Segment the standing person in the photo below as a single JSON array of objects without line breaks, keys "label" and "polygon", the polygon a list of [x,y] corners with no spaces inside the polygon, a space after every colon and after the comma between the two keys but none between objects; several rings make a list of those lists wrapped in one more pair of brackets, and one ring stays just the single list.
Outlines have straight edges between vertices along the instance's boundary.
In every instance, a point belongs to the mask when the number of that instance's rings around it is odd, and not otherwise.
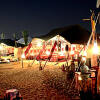
[{"label": "standing person", "polygon": [[82,56],[78,56],[78,65],[79,67],[82,59]]},{"label": "standing person", "polygon": [[98,68],[100,65],[100,54],[97,59],[98,64]]},{"label": "standing person", "polygon": [[71,62],[70,69],[69,67],[70,70],[68,74],[68,78],[70,79],[74,78],[75,72],[75,64],[73,60]]},{"label": "standing person", "polygon": [[74,74],[75,70],[75,64],[73,60],[71,62],[71,70]]}]

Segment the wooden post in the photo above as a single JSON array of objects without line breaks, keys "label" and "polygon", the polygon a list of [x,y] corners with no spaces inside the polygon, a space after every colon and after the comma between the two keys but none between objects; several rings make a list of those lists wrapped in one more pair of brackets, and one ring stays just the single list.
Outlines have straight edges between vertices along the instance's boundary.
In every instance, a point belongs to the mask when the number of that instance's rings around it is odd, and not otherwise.
[{"label": "wooden post", "polygon": [[[92,45],[91,49],[93,49],[94,45],[94,44],[96,41],[95,35],[96,27],[95,29],[96,23],[94,18],[95,16],[94,11],[91,16],[91,23],[92,31],[92,35],[93,39],[92,40]],[[92,53],[91,58],[91,66],[93,67],[97,67],[97,54]]]},{"label": "wooden post", "polygon": [[[100,64],[99,66],[97,78],[97,94],[99,94],[100,96]],[[100,63],[100,62],[99,61],[99,63]]]},{"label": "wooden post", "polygon": [[22,69],[23,67],[23,58],[21,59],[22,63]]}]

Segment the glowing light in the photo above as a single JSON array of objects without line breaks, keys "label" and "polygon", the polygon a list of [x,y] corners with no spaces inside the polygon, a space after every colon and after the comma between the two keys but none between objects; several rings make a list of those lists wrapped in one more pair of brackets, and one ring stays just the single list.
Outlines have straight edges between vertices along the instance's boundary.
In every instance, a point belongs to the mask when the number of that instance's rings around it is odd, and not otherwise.
[{"label": "glowing light", "polygon": [[25,58],[25,54],[23,53],[21,56],[21,58]]},{"label": "glowing light", "polygon": [[82,61],[86,61],[86,57],[82,57]]},{"label": "glowing light", "polygon": [[79,58],[78,57],[77,53],[75,56],[75,59]]},{"label": "glowing light", "polygon": [[87,52],[85,50],[83,56],[87,56]]},{"label": "glowing light", "polygon": [[100,0],[97,0],[96,7],[99,8],[100,6]]},{"label": "glowing light", "polygon": [[70,54],[73,55],[74,53],[74,51],[71,51]]},{"label": "glowing light", "polygon": [[0,48],[1,51],[3,49],[1,45]]},{"label": "glowing light", "polygon": [[81,82],[82,78],[81,75],[80,77],[79,75],[78,80],[80,80]]},{"label": "glowing light", "polygon": [[92,72],[91,75],[91,77],[95,77],[95,72]]},{"label": "glowing light", "polygon": [[59,55],[63,56],[64,54],[64,52],[59,52]]},{"label": "glowing light", "polygon": [[38,42],[37,45],[39,47],[42,45],[41,42]]},{"label": "glowing light", "polygon": [[50,55],[50,52],[48,51],[45,52],[47,53],[45,54]]},{"label": "glowing light", "polygon": [[96,42],[94,42],[93,52],[94,54],[98,54],[98,47]]},{"label": "glowing light", "polygon": [[3,59],[7,62],[10,62],[10,60],[6,58]]},{"label": "glowing light", "polygon": [[77,72],[79,76],[80,74],[81,76],[81,72]]},{"label": "glowing light", "polygon": [[31,56],[34,56],[34,53],[30,53]]}]

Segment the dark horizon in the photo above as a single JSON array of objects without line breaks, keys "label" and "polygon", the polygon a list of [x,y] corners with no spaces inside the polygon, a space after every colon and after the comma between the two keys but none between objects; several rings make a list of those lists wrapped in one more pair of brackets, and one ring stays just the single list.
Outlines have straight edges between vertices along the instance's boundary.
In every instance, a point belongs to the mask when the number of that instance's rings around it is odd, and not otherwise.
[{"label": "dark horizon", "polygon": [[[52,29],[69,26],[70,25],[80,24],[81,26],[86,28],[91,31],[91,27],[90,22],[83,22],[82,19],[86,18],[90,18],[91,15],[90,10],[91,9],[95,10],[97,12],[100,10],[96,8],[96,0],[76,0],[68,0],[70,1],[62,0],[41,0],[43,1],[39,0],[35,1],[31,0],[12,0],[6,1],[8,0],[3,0],[1,1],[0,2],[0,35],[2,31],[3,32],[6,34],[6,38],[9,37],[11,38],[14,33],[19,33],[21,37],[21,32],[25,30],[26,30],[30,33],[28,34],[33,37],[42,35],[46,34],[52,30]],[[99,32],[99,30],[98,30],[100,26],[97,26],[97,32]]]}]

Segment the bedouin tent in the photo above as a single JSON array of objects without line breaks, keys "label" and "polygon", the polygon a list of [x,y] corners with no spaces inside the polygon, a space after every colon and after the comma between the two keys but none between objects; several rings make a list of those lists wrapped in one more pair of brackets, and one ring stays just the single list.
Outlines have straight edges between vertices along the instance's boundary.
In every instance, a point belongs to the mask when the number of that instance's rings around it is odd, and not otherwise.
[{"label": "bedouin tent", "polygon": [[[22,44],[26,45],[25,44],[24,38],[22,38],[17,41],[15,42]],[[28,45],[32,40],[32,38],[30,37],[28,37]]]},{"label": "bedouin tent", "polygon": [[2,56],[11,55],[9,54],[14,54],[14,47],[13,46],[9,46],[3,43],[0,43],[0,55]]},{"label": "bedouin tent", "polygon": [[[26,57],[26,59],[34,59],[37,55],[38,57],[38,55],[42,49],[42,52],[39,58],[36,58],[39,60],[40,59],[44,60],[47,59],[51,52],[51,50],[56,40],[57,42],[57,44],[50,60],[51,61],[58,61],[58,59],[62,59],[67,57],[65,56],[69,55],[66,53],[66,46],[70,47],[70,43],[67,41],[61,36],[58,35],[52,38],[47,41],[41,40],[43,39],[35,38],[33,39],[31,43],[33,45],[31,47],[27,46],[29,47],[26,47],[30,49],[26,51],[28,51],[26,55],[25,53]],[[26,50],[25,48],[24,52]]]},{"label": "bedouin tent", "polygon": [[63,38],[62,36],[58,35],[56,35],[56,36],[46,41],[43,40],[38,38],[34,38],[30,44],[22,51],[25,52],[26,59],[31,59],[44,60],[48,59],[48,58],[51,53],[51,51],[56,40],[57,42],[57,43],[54,50],[52,54],[52,56],[50,60],[51,61],[52,61],[66,60],[66,57],[67,59],[69,54],[69,58],[70,60],[71,58],[72,57],[77,57],[79,53],[84,46],[85,45],[77,44],[72,44],[68,41]]}]

